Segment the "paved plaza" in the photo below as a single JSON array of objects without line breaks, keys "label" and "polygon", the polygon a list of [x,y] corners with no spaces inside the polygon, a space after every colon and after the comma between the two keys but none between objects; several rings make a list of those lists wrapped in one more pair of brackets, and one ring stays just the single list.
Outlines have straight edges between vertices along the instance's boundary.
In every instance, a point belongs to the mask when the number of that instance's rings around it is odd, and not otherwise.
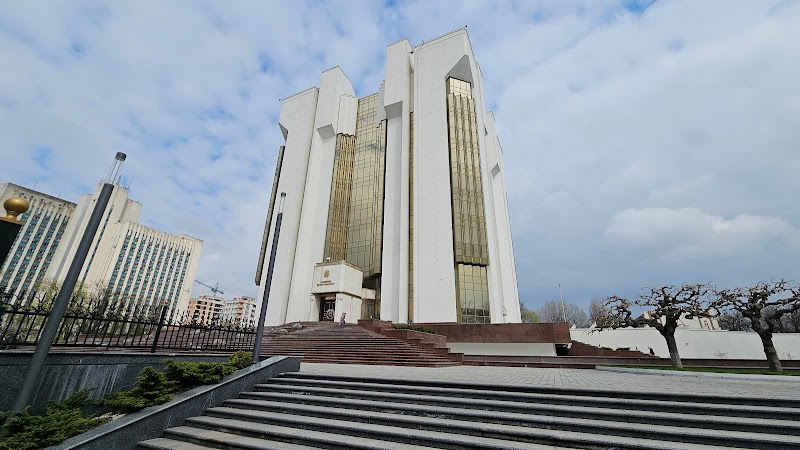
[{"label": "paved plaza", "polygon": [[568,388],[634,392],[650,392],[694,394],[785,399],[800,399],[800,384],[783,379],[792,377],[776,376],[772,379],[751,379],[747,380],[699,377],[622,373],[582,369],[459,366],[436,368],[426,368],[395,366],[352,365],[303,363],[300,368],[301,373],[320,375],[347,376],[371,378],[390,378],[412,380],[520,386],[550,386]]}]

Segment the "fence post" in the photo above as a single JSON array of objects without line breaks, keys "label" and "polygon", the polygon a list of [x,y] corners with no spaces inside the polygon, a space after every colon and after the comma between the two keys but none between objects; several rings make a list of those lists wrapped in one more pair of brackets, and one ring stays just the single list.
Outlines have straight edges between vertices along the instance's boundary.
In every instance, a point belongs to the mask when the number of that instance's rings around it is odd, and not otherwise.
[{"label": "fence post", "polygon": [[163,307],[161,313],[156,330],[155,336],[152,345],[150,352],[155,354],[157,344],[164,321],[166,314],[168,310],[168,305],[166,301]]}]

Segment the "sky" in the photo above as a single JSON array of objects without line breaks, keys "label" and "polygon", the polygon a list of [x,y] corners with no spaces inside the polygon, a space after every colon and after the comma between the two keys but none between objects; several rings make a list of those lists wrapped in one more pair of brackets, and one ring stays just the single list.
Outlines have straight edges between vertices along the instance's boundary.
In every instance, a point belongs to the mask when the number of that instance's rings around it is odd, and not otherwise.
[{"label": "sky", "polygon": [[[258,294],[253,281],[281,134],[277,121],[281,99],[319,83],[320,72],[339,64],[362,96],[376,92],[383,78],[386,45],[406,37],[413,46],[465,25],[484,76],[487,109],[494,111],[505,160],[507,189],[521,301],[531,309],[558,298],[560,283],[565,300],[586,307],[592,297],[635,296],[643,286],[706,282],[732,287],[782,277],[800,281],[800,177],[800,2],[757,0],[428,1],[164,1],[80,1],[0,2],[0,182],[8,181],[74,201],[107,174],[117,150],[129,155],[122,172],[134,199],[144,204],[139,222],[170,233],[192,235],[205,241],[196,279],[219,285],[228,297]],[[211,293],[195,284],[193,296]]]}]

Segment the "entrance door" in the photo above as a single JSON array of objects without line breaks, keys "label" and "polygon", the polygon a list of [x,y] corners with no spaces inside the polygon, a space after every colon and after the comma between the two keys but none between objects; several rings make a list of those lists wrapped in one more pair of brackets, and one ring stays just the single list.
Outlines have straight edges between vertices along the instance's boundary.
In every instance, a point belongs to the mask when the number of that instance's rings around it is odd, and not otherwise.
[{"label": "entrance door", "polygon": [[323,297],[320,302],[320,314],[319,321],[335,321],[335,298],[327,298]]}]

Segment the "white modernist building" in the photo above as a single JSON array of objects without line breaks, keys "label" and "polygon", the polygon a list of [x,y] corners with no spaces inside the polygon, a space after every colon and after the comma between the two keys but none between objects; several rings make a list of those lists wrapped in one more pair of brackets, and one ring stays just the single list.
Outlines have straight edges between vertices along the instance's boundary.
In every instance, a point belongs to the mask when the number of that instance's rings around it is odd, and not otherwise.
[{"label": "white modernist building", "polygon": [[[172,235],[137,223],[142,207],[141,203],[128,199],[129,189],[115,184],[112,195],[79,276],[78,283],[87,292],[98,288],[103,289],[115,298],[137,308],[158,307],[167,304],[170,310],[185,310],[188,306],[190,289],[193,283],[203,241],[186,235]],[[58,282],[63,281],[76,252],[102,185],[93,194],[83,194],[77,204],[9,183],[0,185],[0,202],[12,196],[27,198],[31,209],[20,218],[25,222],[0,273],[0,286],[17,296],[36,288],[38,283],[46,280]]]},{"label": "white modernist building", "polygon": [[[490,323],[520,322],[519,302],[504,179],[503,154],[496,134],[492,112],[485,111],[482,75],[465,28],[413,47],[404,39],[387,47],[385,79],[376,93],[358,98],[350,80],[338,66],[323,72],[319,88],[311,88],[284,99],[278,121],[286,143],[280,149],[256,280],[260,288],[259,302],[264,298],[266,269],[277,217],[276,196],[286,192],[274,275],[269,292],[267,320],[270,325],[337,318],[345,311],[349,322],[370,317],[397,322],[467,322]],[[361,271],[360,285],[353,285],[351,270]],[[342,287],[332,280],[348,283]]]},{"label": "white modernist building", "polygon": [[[190,290],[195,276],[203,241],[190,236],[169,234],[137,223],[142,207],[141,203],[128,199],[129,189],[116,184],[78,279],[78,284],[86,289],[105,288],[115,297],[137,308],[159,307],[166,304],[171,312],[177,310],[184,311],[188,306]],[[51,280],[63,280],[73,259],[102,187],[98,185],[95,193],[82,195],[55,256],[56,263],[49,268],[47,275]]]}]

